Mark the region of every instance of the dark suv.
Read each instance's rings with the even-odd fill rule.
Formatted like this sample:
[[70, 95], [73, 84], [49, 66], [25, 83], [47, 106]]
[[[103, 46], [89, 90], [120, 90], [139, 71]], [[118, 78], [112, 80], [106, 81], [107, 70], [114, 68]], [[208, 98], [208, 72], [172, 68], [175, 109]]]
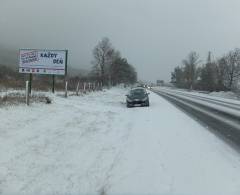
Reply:
[[128, 108], [131, 107], [138, 105], [139, 106], [149, 106], [149, 93], [147, 93], [147, 91], [143, 88], [137, 87], [139, 88], [134, 88], [129, 91], [129, 93], [125, 96], [127, 96], [126, 100], [126, 104]]

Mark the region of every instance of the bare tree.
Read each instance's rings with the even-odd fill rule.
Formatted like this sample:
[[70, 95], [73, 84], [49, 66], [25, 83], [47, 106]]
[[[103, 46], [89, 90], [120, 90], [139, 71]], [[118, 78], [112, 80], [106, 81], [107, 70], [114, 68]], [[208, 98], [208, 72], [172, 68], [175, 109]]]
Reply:
[[94, 62], [93, 61], [96, 70], [100, 69], [100, 77], [103, 84], [106, 84], [107, 74], [106, 76], [107, 67], [111, 64], [112, 58], [114, 51], [114, 50], [110, 41], [108, 38], [103, 38], [97, 45], [93, 50]]
[[137, 80], [137, 74], [134, 67], [128, 63], [127, 59], [123, 58], [119, 56], [120, 57], [115, 58], [115, 59], [111, 67], [111, 71], [112, 81], [114, 85], [116, 85], [121, 83], [128, 84], [132, 84], [136, 82]]
[[239, 91], [240, 83], [240, 49], [234, 49], [223, 56], [217, 60], [212, 60], [210, 51], [205, 65], [198, 67], [199, 62], [200, 63], [198, 54], [195, 52], [191, 52], [185, 60], [183, 60], [183, 67], [176, 67], [172, 75], [172, 82], [178, 87], [190, 88], [190, 89], [194, 88], [197, 89], [214, 91], [215, 90], [234, 90], [238, 89]]
[[137, 74], [134, 67], [127, 62], [127, 59], [121, 57], [121, 56], [120, 52], [114, 49], [108, 38], [103, 38], [97, 45], [94, 49], [93, 52], [94, 59], [93, 63], [94, 65], [90, 74], [91, 77], [95, 78], [95, 80], [99, 80], [96, 78], [98, 78], [102, 81], [104, 85], [110, 84], [114, 84], [115, 85], [121, 83], [130, 84], [128, 83], [133, 83], [137, 81]]
[[183, 60], [184, 69], [186, 82], [188, 86], [188, 88], [193, 89], [198, 76], [197, 73], [197, 65], [200, 63], [199, 56], [196, 52], [191, 52], [186, 59]]
[[186, 87], [185, 78], [184, 70], [183, 68], [178, 66], [178, 68], [177, 66], [171, 74], [171, 81], [175, 86], [180, 88], [184, 88]]
[[207, 63], [201, 68], [200, 81], [200, 87], [202, 90], [215, 91], [217, 88], [217, 67], [216, 63], [212, 60], [212, 56], [210, 51], [207, 58]]
[[216, 71], [217, 88], [217, 90], [225, 90], [227, 89], [225, 85], [225, 78], [227, 66], [226, 58], [224, 57], [222, 57], [216, 61], [217, 70]]
[[225, 70], [225, 83], [230, 90], [232, 89], [235, 82], [239, 79], [240, 75], [240, 49], [236, 49], [232, 51], [230, 51], [225, 58], [224, 56], [226, 65]]

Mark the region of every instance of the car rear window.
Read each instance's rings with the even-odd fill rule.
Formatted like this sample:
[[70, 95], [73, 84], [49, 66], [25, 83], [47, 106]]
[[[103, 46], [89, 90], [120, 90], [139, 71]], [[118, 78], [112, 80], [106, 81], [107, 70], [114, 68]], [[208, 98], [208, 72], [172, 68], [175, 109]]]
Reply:
[[145, 90], [143, 89], [134, 89], [136, 90], [132, 90], [131, 93], [132, 94], [141, 94], [145, 93]]

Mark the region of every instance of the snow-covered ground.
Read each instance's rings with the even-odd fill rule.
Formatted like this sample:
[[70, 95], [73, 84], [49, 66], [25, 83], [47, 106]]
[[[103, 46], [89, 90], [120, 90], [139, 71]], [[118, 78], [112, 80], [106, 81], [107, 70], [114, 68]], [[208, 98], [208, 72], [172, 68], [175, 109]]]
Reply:
[[150, 107], [127, 109], [124, 105], [126, 89], [115, 88], [104, 92], [98, 92], [79, 97], [72, 96], [67, 99], [57, 96], [52, 96], [54, 100], [53, 104], [33, 104], [29, 107], [23, 105], [0, 108], [0, 194], [100, 194], [104, 191], [108, 194], [186, 194], [190, 195], [215, 194], [221, 195], [232, 194], [240, 195], [240, 155], [201, 126], [194, 120], [180, 111], [156, 94], [150, 94]]
[[[209, 95], [196, 93], [197, 92], [189, 92], [176, 90], [168, 88], [153, 88], [154, 91], [159, 92], [167, 93], [169, 96], [169, 94], [174, 96], [175, 97], [190, 101], [209, 108], [222, 112], [229, 114], [231, 116], [237, 117], [240, 118], [240, 101], [236, 100], [227, 99], [218, 97], [213, 97]], [[234, 125], [237, 127], [239, 127], [239, 123], [238, 123]], [[219, 120], [228, 120], [225, 118], [223, 118]], [[210, 112], [206, 113], [204, 114], [210, 114], [208, 113]]]
[[236, 100], [240, 101], [240, 94], [238, 93], [233, 92], [229, 91], [210, 92], [206, 91], [202, 91], [192, 90], [190, 91], [186, 89], [182, 89], [173, 87], [153, 87], [156, 89], [164, 89], [164, 88], [166, 89], [178, 91], [183, 92], [195, 94], [203, 96], [211, 97], [216, 98], [225, 99], [225, 100], [229, 99], [229, 101]]
[[209, 95], [217, 97], [226, 98], [231, 99], [240, 100], [240, 94], [237, 94], [233, 92], [227, 92], [221, 91], [219, 92], [211, 92]]
[[209, 94], [205, 94], [201, 92], [195, 91], [191, 91], [183, 89], [174, 88], [164, 87], [153, 87], [154, 90], [165, 90], [174, 92], [178, 92], [184, 94], [191, 95], [195, 95], [199, 97], [208, 98], [214, 100], [222, 101], [227, 103], [231, 103], [238, 104], [240, 105], [240, 99], [238, 99], [236, 93], [234, 96], [234, 93], [230, 92], [213, 92]]

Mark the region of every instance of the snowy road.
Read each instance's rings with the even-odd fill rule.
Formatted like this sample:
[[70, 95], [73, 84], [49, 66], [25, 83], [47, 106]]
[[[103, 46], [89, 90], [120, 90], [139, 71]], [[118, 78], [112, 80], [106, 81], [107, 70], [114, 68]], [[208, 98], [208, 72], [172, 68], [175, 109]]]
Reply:
[[20, 106], [0, 109], [0, 194], [99, 194], [104, 191], [108, 194], [187, 194], [193, 195], [212, 194], [224, 195], [229, 194], [240, 195], [240, 155], [188, 116], [154, 93], [150, 95], [151, 104], [150, 108], [138, 108], [126, 109], [124, 103], [125, 89], [113, 89], [108, 91], [95, 93], [81, 97], [70, 97], [66, 99], [55, 96], [53, 105], [35, 104], [30, 107]]
[[212, 132], [219, 137], [225, 141], [237, 150], [240, 151], [240, 101], [236, 100], [210, 96], [210, 95], [193, 92], [182, 91], [174, 89], [166, 88], [163, 87], [159, 88], [157, 87], [152, 90], [176, 106], [190, 115], [190, 116], [195, 118], [207, 127]]

